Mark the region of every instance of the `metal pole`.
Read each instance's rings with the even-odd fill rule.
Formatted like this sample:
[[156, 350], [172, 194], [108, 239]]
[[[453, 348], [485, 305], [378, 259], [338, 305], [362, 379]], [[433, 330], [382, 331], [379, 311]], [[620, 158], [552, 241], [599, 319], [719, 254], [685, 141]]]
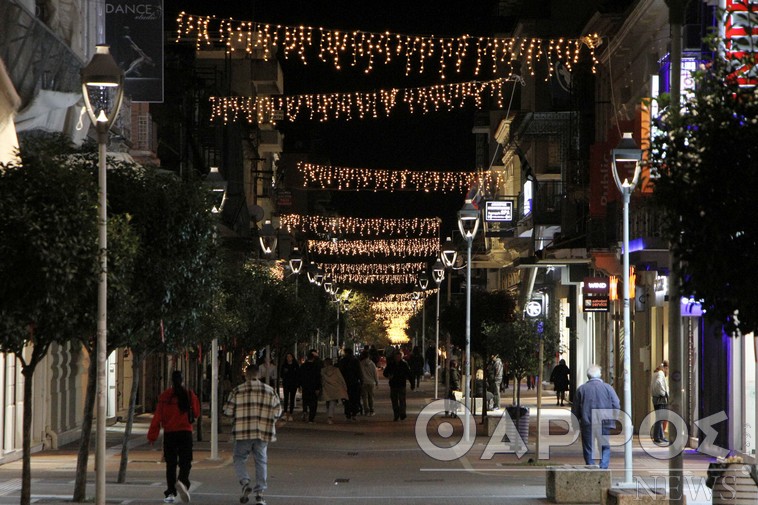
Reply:
[[211, 455], [210, 460], [218, 460], [218, 401], [219, 403], [218, 392], [219, 383], [218, 376], [219, 367], [218, 358], [218, 338], [212, 339], [212, 347], [211, 351], [212, 355], [211, 384]]
[[464, 393], [464, 433], [463, 438], [466, 442], [470, 440], [470, 404], [471, 356], [470, 344], [471, 308], [471, 266], [472, 244], [473, 238], [467, 238], [467, 245], [466, 292], [466, 316], [465, 335], [466, 355]]
[[440, 300], [440, 296], [439, 283], [438, 288], [436, 304], [436, 327], [435, 350], [435, 360], [433, 374], [434, 374], [435, 390], [434, 399], [439, 399], [438, 389], [439, 383], [439, 328]]
[[544, 339], [542, 335], [540, 335], [538, 359], [539, 361], [539, 371], [537, 387], [537, 427], [536, 450], [537, 457], [539, 458], [540, 452], [540, 438], [542, 399], [542, 387], [544, 367]]
[[631, 340], [630, 301], [629, 296], [630, 292], [629, 249], [629, 210], [632, 187], [624, 185], [621, 189], [623, 200], [623, 282], [624, 289], [623, 308], [624, 349], [623, 362], [624, 391], [624, 409], [626, 413], [624, 424], [624, 431], [630, 438], [625, 442], [624, 449], [625, 475], [625, 484], [633, 484], [632, 442], [633, 436], [632, 418], [631, 367]]
[[98, 294], [97, 345], [97, 414], [96, 430], [97, 434], [95, 462], [96, 474], [96, 494], [95, 501], [96, 505], [105, 505], [106, 497], [106, 470], [105, 466], [106, 448], [106, 402], [107, 384], [106, 380], [107, 350], [107, 195], [106, 176], [108, 124], [99, 120], [96, 124], [98, 140], [98, 179], [99, 183], [98, 208], [98, 237], [100, 270], [98, 280]]
[[425, 351], [425, 333], [426, 327], [425, 308], [426, 304], [425, 303], [425, 297], [422, 301], [422, 332], [421, 345], [421, 349], [422, 357]]

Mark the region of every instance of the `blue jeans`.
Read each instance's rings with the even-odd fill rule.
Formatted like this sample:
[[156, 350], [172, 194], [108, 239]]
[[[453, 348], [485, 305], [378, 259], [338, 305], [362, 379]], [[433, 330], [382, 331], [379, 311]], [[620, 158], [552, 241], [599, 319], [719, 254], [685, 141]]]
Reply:
[[[596, 463], [593, 457], [593, 436], [591, 425], [587, 427], [583, 426], [581, 429], [583, 454], [586, 465], [594, 465]], [[606, 470], [609, 466], [610, 458], [610, 447], [608, 437], [611, 429], [603, 427], [601, 436], [597, 438], [598, 445], [600, 446], [601, 452], [601, 458], [599, 463], [599, 467]]]
[[254, 493], [262, 493], [267, 487], [267, 442], [257, 439], [252, 440], [237, 440], [234, 442], [233, 461], [234, 468], [240, 484], [251, 480], [247, 470], [246, 463], [251, 452], [252, 452], [255, 463], [256, 477], [253, 489]]

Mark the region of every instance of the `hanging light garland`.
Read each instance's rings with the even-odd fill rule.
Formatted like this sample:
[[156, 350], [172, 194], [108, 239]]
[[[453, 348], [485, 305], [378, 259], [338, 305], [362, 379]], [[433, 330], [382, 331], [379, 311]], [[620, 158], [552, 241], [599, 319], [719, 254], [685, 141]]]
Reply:
[[410, 238], [406, 239], [352, 240], [327, 241], [311, 240], [307, 241], [307, 248], [309, 252], [321, 255], [350, 256], [375, 257], [380, 256], [389, 258], [396, 257], [422, 257], [433, 256], [439, 253], [440, 246], [438, 238]]
[[297, 231], [307, 234], [331, 235], [343, 237], [348, 236], [357, 236], [363, 238], [392, 236], [397, 237], [425, 237], [429, 236], [440, 237], [440, 218], [403, 218], [397, 219], [375, 218], [334, 217], [291, 214], [281, 214], [280, 219], [280, 226], [290, 233]]
[[480, 187], [499, 186], [505, 182], [506, 175], [501, 171], [473, 172], [445, 172], [379, 169], [339, 167], [300, 162], [297, 165], [298, 170], [303, 173], [304, 187], [314, 186], [320, 189], [326, 189], [342, 191], [399, 191], [408, 190], [428, 192], [464, 192], [475, 184]]
[[379, 319], [390, 320], [397, 318], [407, 318], [415, 314], [418, 309], [418, 304], [413, 301], [409, 300], [407, 301], [395, 301], [373, 302], [370, 303], [370, 307]]
[[416, 278], [416, 274], [357, 274], [345, 273], [343, 274], [332, 274], [333, 281], [338, 284], [348, 284], [352, 285], [359, 284], [374, 284], [393, 285], [412, 284]]
[[322, 263], [316, 262], [317, 266], [323, 269], [327, 275], [396, 275], [401, 274], [413, 275], [415, 280], [415, 276], [427, 266], [426, 262], [385, 263]]
[[474, 81], [435, 85], [426, 87], [385, 89], [368, 92], [360, 92], [248, 97], [235, 96], [221, 97], [210, 97], [211, 109], [211, 121], [220, 120], [226, 123], [244, 120], [253, 124], [276, 123], [278, 116], [290, 121], [301, 119], [317, 120], [323, 122], [342, 119], [346, 120], [387, 117], [393, 112], [399, 102], [403, 103], [410, 113], [425, 113], [451, 110], [464, 107], [469, 103], [480, 109], [484, 102], [483, 97], [491, 97], [496, 100], [499, 108], [503, 108], [503, 85], [512, 78], [501, 78], [488, 81]]
[[199, 16], [181, 12], [177, 19], [177, 41], [186, 38], [194, 39], [197, 49], [214, 48], [222, 44], [228, 52], [243, 51], [265, 60], [275, 57], [274, 47], [280, 48], [284, 59], [295, 57], [305, 65], [309, 63], [308, 54], [316, 51], [318, 61], [332, 64], [338, 70], [347, 65], [370, 73], [376, 64], [391, 64], [397, 59], [405, 62], [405, 75], [415, 73], [423, 74], [429, 64], [435, 66], [443, 80], [451, 66], [457, 74], [461, 71], [465, 61], [474, 59], [476, 76], [484, 67], [489, 67], [494, 75], [503, 71], [508, 73], [523, 62], [532, 76], [538, 63], [546, 65], [549, 77], [554, 73], [556, 62], [562, 62], [570, 70], [580, 59], [583, 53], [587, 52], [592, 61], [593, 73], [598, 62], [595, 53], [602, 39], [596, 34], [575, 38], [546, 39], [529, 37], [480, 37], [468, 35], [453, 37], [439, 37], [432, 35], [411, 35], [386, 32], [342, 31], [320, 27], [279, 25], [231, 19], [219, 19], [214, 16]]
[[437, 288], [431, 288], [421, 292], [416, 291], [408, 293], [393, 293], [384, 295], [380, 297], [372, 298], [371, 303], [390, 302], [413, 301], [419, 297], [423, 298], [432, 296], [439, 291]]

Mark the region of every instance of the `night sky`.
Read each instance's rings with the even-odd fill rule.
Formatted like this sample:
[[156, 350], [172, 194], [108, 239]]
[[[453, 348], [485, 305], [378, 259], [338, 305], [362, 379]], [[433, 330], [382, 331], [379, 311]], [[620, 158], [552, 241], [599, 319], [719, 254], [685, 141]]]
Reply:
[[[412, 115], [397, 111], [390, 118], [346, 121], [280, 123], [278, 128], [285, 133], [285, 152], [309, 152], [311, 161], [349, 167], [425, 170], [474, 170], [474, 137], [471, 131], [476, 110], [470, 107], [459, 111]], [[197, 2], [166, 1], [167, 21], [180, 9], [193, 14], [214, 14], [218, 16], [276, 24], [321, 26], [325, 28], [423, 35], [457, 36], [462, 34], [489, 35], [499, 28], [501, 32], [509, 28], [509, 20], [493, 16], [492, 1], [447, 2], [420, 0], [389, 1], [343, 0], [318, 1], [294, 0], [273, 0]], [[377, 65], [370, 75], [349, 67], [336, 71], [313, 56], [306, 67], [295, 59], [283, 61], [285, 94], [373, 90], [382, 88], [427, 86], [441, 82], [435, 65], [421, 75], [406, 76], [402, 64], [389, 66]], [[365, 217], [391, 217], [438, 216], [443, 218], [443, 235], [449, 235], [455, 223], [455, 213], [463, 204], [463, 194], [376, 193], [335, 193], [333, 203], [342, 215]], [[449, 72], [447, 82], [461, 82], [475, 79], [471, 71], [459, 74]], [[490, 75], [482, 74], [480, 80], [491, 79]], [[169, 20], [167, 29], [175, 28]]]

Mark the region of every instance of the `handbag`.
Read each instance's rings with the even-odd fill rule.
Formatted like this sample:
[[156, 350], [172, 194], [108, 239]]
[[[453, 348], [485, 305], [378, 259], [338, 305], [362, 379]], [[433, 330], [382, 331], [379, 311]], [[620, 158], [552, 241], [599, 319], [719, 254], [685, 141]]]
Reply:
[[658, 396], [654, 398], [654, 404], [657, 405], [666, 405], [669, 403], [668, 400], [668, 395], [664, 395], [662, 396]]

